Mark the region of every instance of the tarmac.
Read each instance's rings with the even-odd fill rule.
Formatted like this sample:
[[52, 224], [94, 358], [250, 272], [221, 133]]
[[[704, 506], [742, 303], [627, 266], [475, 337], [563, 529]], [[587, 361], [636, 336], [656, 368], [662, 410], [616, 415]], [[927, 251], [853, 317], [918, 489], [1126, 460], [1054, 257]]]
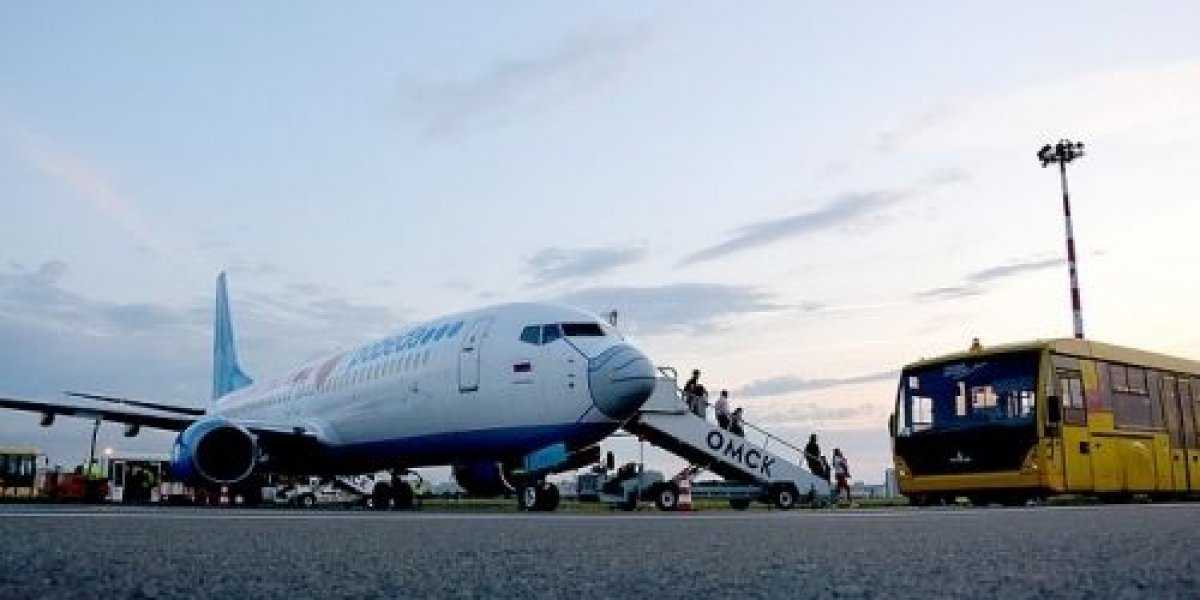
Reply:
[[1200, 503], [1027, 508], [824, 510], [671, 513], [555, 514], [328, 511], [0, 505], [0, 598], [479, 598], [1045, 598], [1195, 598], [1200, 591]]

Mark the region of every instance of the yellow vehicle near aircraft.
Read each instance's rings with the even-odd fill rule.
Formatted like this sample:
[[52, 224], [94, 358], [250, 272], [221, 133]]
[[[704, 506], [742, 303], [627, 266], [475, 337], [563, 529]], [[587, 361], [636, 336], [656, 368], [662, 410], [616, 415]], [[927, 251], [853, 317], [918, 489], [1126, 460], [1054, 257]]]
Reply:
[[1200, 422], [1200, 362], [1085, 340], [1050, 339], [968, 351], [913, 363], [902, 370], [895, 410], [889, 422], [899, 491], [917, 505], [950, 502], [963, 495], [976, 504], [995, 502], [1019, 504], [1057, 494], [1076, 494], [1121, 500], [1141, 493], [1156, 497], [1177, 497], [1200, 494], [1200, 448], [1196, 442]]

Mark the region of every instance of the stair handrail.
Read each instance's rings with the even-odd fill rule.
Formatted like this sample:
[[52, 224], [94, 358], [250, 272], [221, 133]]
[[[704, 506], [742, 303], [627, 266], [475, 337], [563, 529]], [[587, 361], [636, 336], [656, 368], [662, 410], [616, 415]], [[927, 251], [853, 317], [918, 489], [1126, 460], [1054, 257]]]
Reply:
[[[804, 458], [809, 458], [820, 463], [821, 457], [818, 455], [813, 455], [783, 438], [773, 434], [750, 422], [744, 419], [740, 422], [745, 428], [753, 430], [763, 435], [764, 439], [763, 450], [767, 448], [769, 442], [773, 440], [794, 451]], [[707, 407], [713, 407], [715, 413], [715, 404], [709, 401], [704, 397], [700, 397], [696, 399], [706, 408], [705, 413], [707, 414]], [[685, 402], [682, 391], [676, 386], [677, 397], [681, 400]], [[664, 369], [669, 369], [674, 373], [674, 369], [669, 367], [659, 367], [660, 372]], [[678, 379], [672, 378], [676, 383]]]

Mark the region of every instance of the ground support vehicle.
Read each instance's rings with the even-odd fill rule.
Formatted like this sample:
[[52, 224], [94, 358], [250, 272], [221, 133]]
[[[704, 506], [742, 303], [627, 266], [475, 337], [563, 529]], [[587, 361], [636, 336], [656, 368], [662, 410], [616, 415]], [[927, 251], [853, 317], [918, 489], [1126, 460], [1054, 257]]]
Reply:
[[630, 433], [686, 460], [696, 471], [707, 470], [729, 482], [753, 486], [761, 492], [757, 497], [768, 501], [779, 509], [791, 509], [802, 503], [819, 503], [829, 498], [830, 488], [828, 482], [810, 472], [802, 464], [805, 451], [750, 423], [743, 422], [745, 433], [740, 435], [722, 428], [705, 418], [710, 409], [705, 401], [693, 398], [689, 405], [679, 387], [675, 370], [662, 366], [653, 395], [624, 427]]
[[1138, 494], [1155, 498], [1200, 497], [1200, 362], [1080, 339], [1051, 339], [971, 350], [911, 364], [902, 369], [895, 412], [889, 422], [899, 492], [916, 505], [952, 503], [964, 497], [977, 504], [1000, 503], [1017, 505], [1063, 493], [1124, 501]]

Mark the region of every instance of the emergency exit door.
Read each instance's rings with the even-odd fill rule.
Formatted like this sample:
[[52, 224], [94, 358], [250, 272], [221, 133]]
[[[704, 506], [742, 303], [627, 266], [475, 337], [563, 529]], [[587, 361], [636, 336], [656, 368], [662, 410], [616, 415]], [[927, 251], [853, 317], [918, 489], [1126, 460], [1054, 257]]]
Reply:
[[471, 325], [463, 339], [460, 348], [458, 369], [459, 373], [459, 386], [460, 392], [473, 392], [479, 390], [481, 357], [481, 346], [491, 322], [490, 318], [476, 321]]

